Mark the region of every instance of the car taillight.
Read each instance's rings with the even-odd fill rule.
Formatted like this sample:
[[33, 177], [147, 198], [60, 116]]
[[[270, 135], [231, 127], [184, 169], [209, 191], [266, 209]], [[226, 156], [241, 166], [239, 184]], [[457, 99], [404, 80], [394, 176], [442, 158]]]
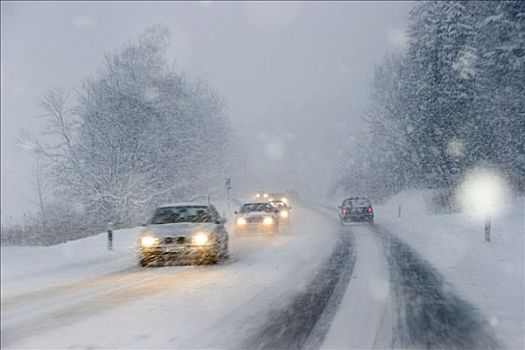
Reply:
[[347, 210], [346, 208], [341, 208], [341, 213], [345, 214]]
[[370, 205], [367, 209], [368, 214], [369, 213], [372, 213], [373, 211], [372, 207]]

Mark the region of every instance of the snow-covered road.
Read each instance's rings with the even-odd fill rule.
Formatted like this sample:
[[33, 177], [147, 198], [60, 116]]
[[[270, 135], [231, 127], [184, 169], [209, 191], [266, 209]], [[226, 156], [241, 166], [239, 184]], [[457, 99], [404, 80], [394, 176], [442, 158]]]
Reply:
[[[122, 230], [115, 238], [115, 252], [106, 252], [104, 235], [46, 248], [2, 247], [2, 348], [182, 348], [337, 349], [390, 348], [476, 348], [519, 347], [519, 324], [523, 325], [523, 316], [516, 312], [504, 319], [503, 315], [511, 313], [511, 303], [495, 313], [506, 328], [499, 330], [488, 319], [486, 305], [477, 305], [482, 299], [469, 292], [469, 279], [462, 282], [440, 262], [451, 260], [445, 253], [437, 257], [426, 251], [426, 246], [421, 244], [432, 230], [430, 224], [414, 233], [399, 231], [404, 221], [378, 220], [378, 225], [359, 224], [339, 225], [335, 210], [324, 207], [296, 207], [293, 225], [278, 236], [231, 237], [231, 259], [216, 266], [171, 266], [156, 268], [138, 268], [133, 245], [138, 230]], [[524, 254], [518, 249], [508, 260], [514, 263]], [[500, 296], [488, 286], [482, 289], [494, 299]], [[469, 270], [478, 278], [487, 279], [483, 271]], [[441, 243], [434, 237], [431, 249], [441, 249]], [[523, 285], [515, 294], [523, 297]], [[450, 284], [451, 280], [461, 285], [457, 288]], [[421, 217], [422, 222], [435, 218]], [[497, 259], [487, 254], [484, 259]], [[453, 233], [457, 242], [460, 233]], [[419, 227], [411, 221], [410, 228]]]
[[[89, 347], [136, 348], [241, 347], [249, 337], [253, 337], [268, 324], [267, 320], [291, 303], [297, 293], [304, 291], [330, 256], [340, 237], [336, 223], [307, 209], [298, 209], [293, 226], [278, 237], [231, 237], [231, 260], [215, 266], [172, 266], [156, 268], [138, 268], [132, 247], [134, 235], [116, 237], [124, 245], [114, 252], [115, 270], [111, 269], [112, 261], [110, 253], [85, 253], [77, 259], [68, 252], [68, 258], [46, 270], [45, 266], [36, 267], [29, 257], [25, 261], [18, 256], [27, 248], [7, 248], [3, 250], [2, 293], [2, 348], [64, 348]], [[65, 244], [60, 248], [37, 248], [59, 256], [65, 250], [80, 250], [67, 245], [83, 243], [79, 241]], [[102, 248], [103, 235], [98, 245], [87, 239], [85, 249]], [[10, 266], [15, 261], [28, 267]]]
[[[326, 337], [321, 347], [325, 349], [344, 349], [423, 348], [494, 349], [503, 347], [485, 315], [480, 314], [478, 307], [465, 300], [454, 291], [441, 274], [404, 241], [391, 231], [389, 225], [382, 224], [380, 219], [378, 224], [374, 225], [355, 223], [343, 226], [340, 233], [353, 237], [356, 262], [350, 282]], [[320, 206], [316, 209], [321, 213], [336, 219], [336, 209]]]

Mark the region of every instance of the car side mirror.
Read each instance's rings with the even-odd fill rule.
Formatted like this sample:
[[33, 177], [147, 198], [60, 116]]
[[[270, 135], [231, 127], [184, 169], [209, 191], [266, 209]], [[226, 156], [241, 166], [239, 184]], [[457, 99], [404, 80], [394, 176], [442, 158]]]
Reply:
[[147, 226], [147, 223], [142, 223], [141, 226], [143, 227]]
[[238, 211], [235, 211], [234, 214], [237, 215], [238, 213]]
[[293, 208], [290, 206], [287, 208], [290, 210]]
[[273, 211], [277, 214], [279, 214], [281, 212], [278, 210]]
[[219, 218], [216, 220], [216, 224], [222, 224], [226, 223], [226, 218]]

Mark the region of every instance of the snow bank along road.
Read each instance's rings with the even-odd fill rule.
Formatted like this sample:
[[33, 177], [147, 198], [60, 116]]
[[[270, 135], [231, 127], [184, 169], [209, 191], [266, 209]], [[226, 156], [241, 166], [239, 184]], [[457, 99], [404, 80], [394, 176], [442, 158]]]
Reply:
[[[331, 211], [320, 208], [302, 208], [297, 206], [294, 225], [277, 237], [231, 237], [231, 260], [215, 266], [173, 266], [157, 268], [137, 268], [133, 247], [136, 231], [130, 231], [120, 237], [121, 247], [114, 252], [97, 253], [104, 245], [103, 236], [68, 243], [61, 248], [42, 248], [52, 254], [60, 254], [60, 249], [92, 249], [97, 251], [85, 253], [85, 260], [69, 258], [76, 263], [30, 269], [31, 258], [26, 261], [27, 271], [19, 266], [13, 266], [25, 248], [11, 248], [2, 250], [2, 348], [9, 348], [242, 348], [276, 349], [303, 348], [386, 348], [390, 347], [429, 348], [496, 348], [498, 344], [473, 306], [456, 295], [430, 265], [384, 227], [355, 224], [341, 227]], [[34, 262], [44, 266], [49, 258]], [[18, 269], [17, 273], [10, 273], [10, 268]]]

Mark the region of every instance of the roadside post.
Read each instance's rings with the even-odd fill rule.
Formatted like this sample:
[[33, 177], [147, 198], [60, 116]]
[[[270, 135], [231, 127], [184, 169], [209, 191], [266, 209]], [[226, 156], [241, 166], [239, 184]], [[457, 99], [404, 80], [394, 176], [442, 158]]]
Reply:
[[231, 177], [227, 177], [226, 180], [225, 185], [227, 193], [227, 199], [228, 213], [231, 209], [230, 200], [230, 192], [232, 187], [231, 186]]
[[107, 240], [108, 246], [108, 250], [111, 251], [113, 250], [113, 237], [112, 222], [108, 222], [107, 225], [107, 236], [108, 242]]
[[506, 202], [511, 196], [508, 180], [495, 169], [480, 167], [468, 171], [456, 191], [457, 199], [463, 209], [471, 213], [476, 222], [480, 224], [484, 218], [484, 241], [488, 243], [491, 242], [492, 217], [498, 214], [502, 207], [501, 204]]
[[398, 218], [401, 218], [401, 214], [402, 208], [401, 204], [399, 204], [398, 209]]
[[487, 214], [485, 218], [485, 240], [486, 242], [490, 242], [491, 240], [491, 218], [489, 214]]

